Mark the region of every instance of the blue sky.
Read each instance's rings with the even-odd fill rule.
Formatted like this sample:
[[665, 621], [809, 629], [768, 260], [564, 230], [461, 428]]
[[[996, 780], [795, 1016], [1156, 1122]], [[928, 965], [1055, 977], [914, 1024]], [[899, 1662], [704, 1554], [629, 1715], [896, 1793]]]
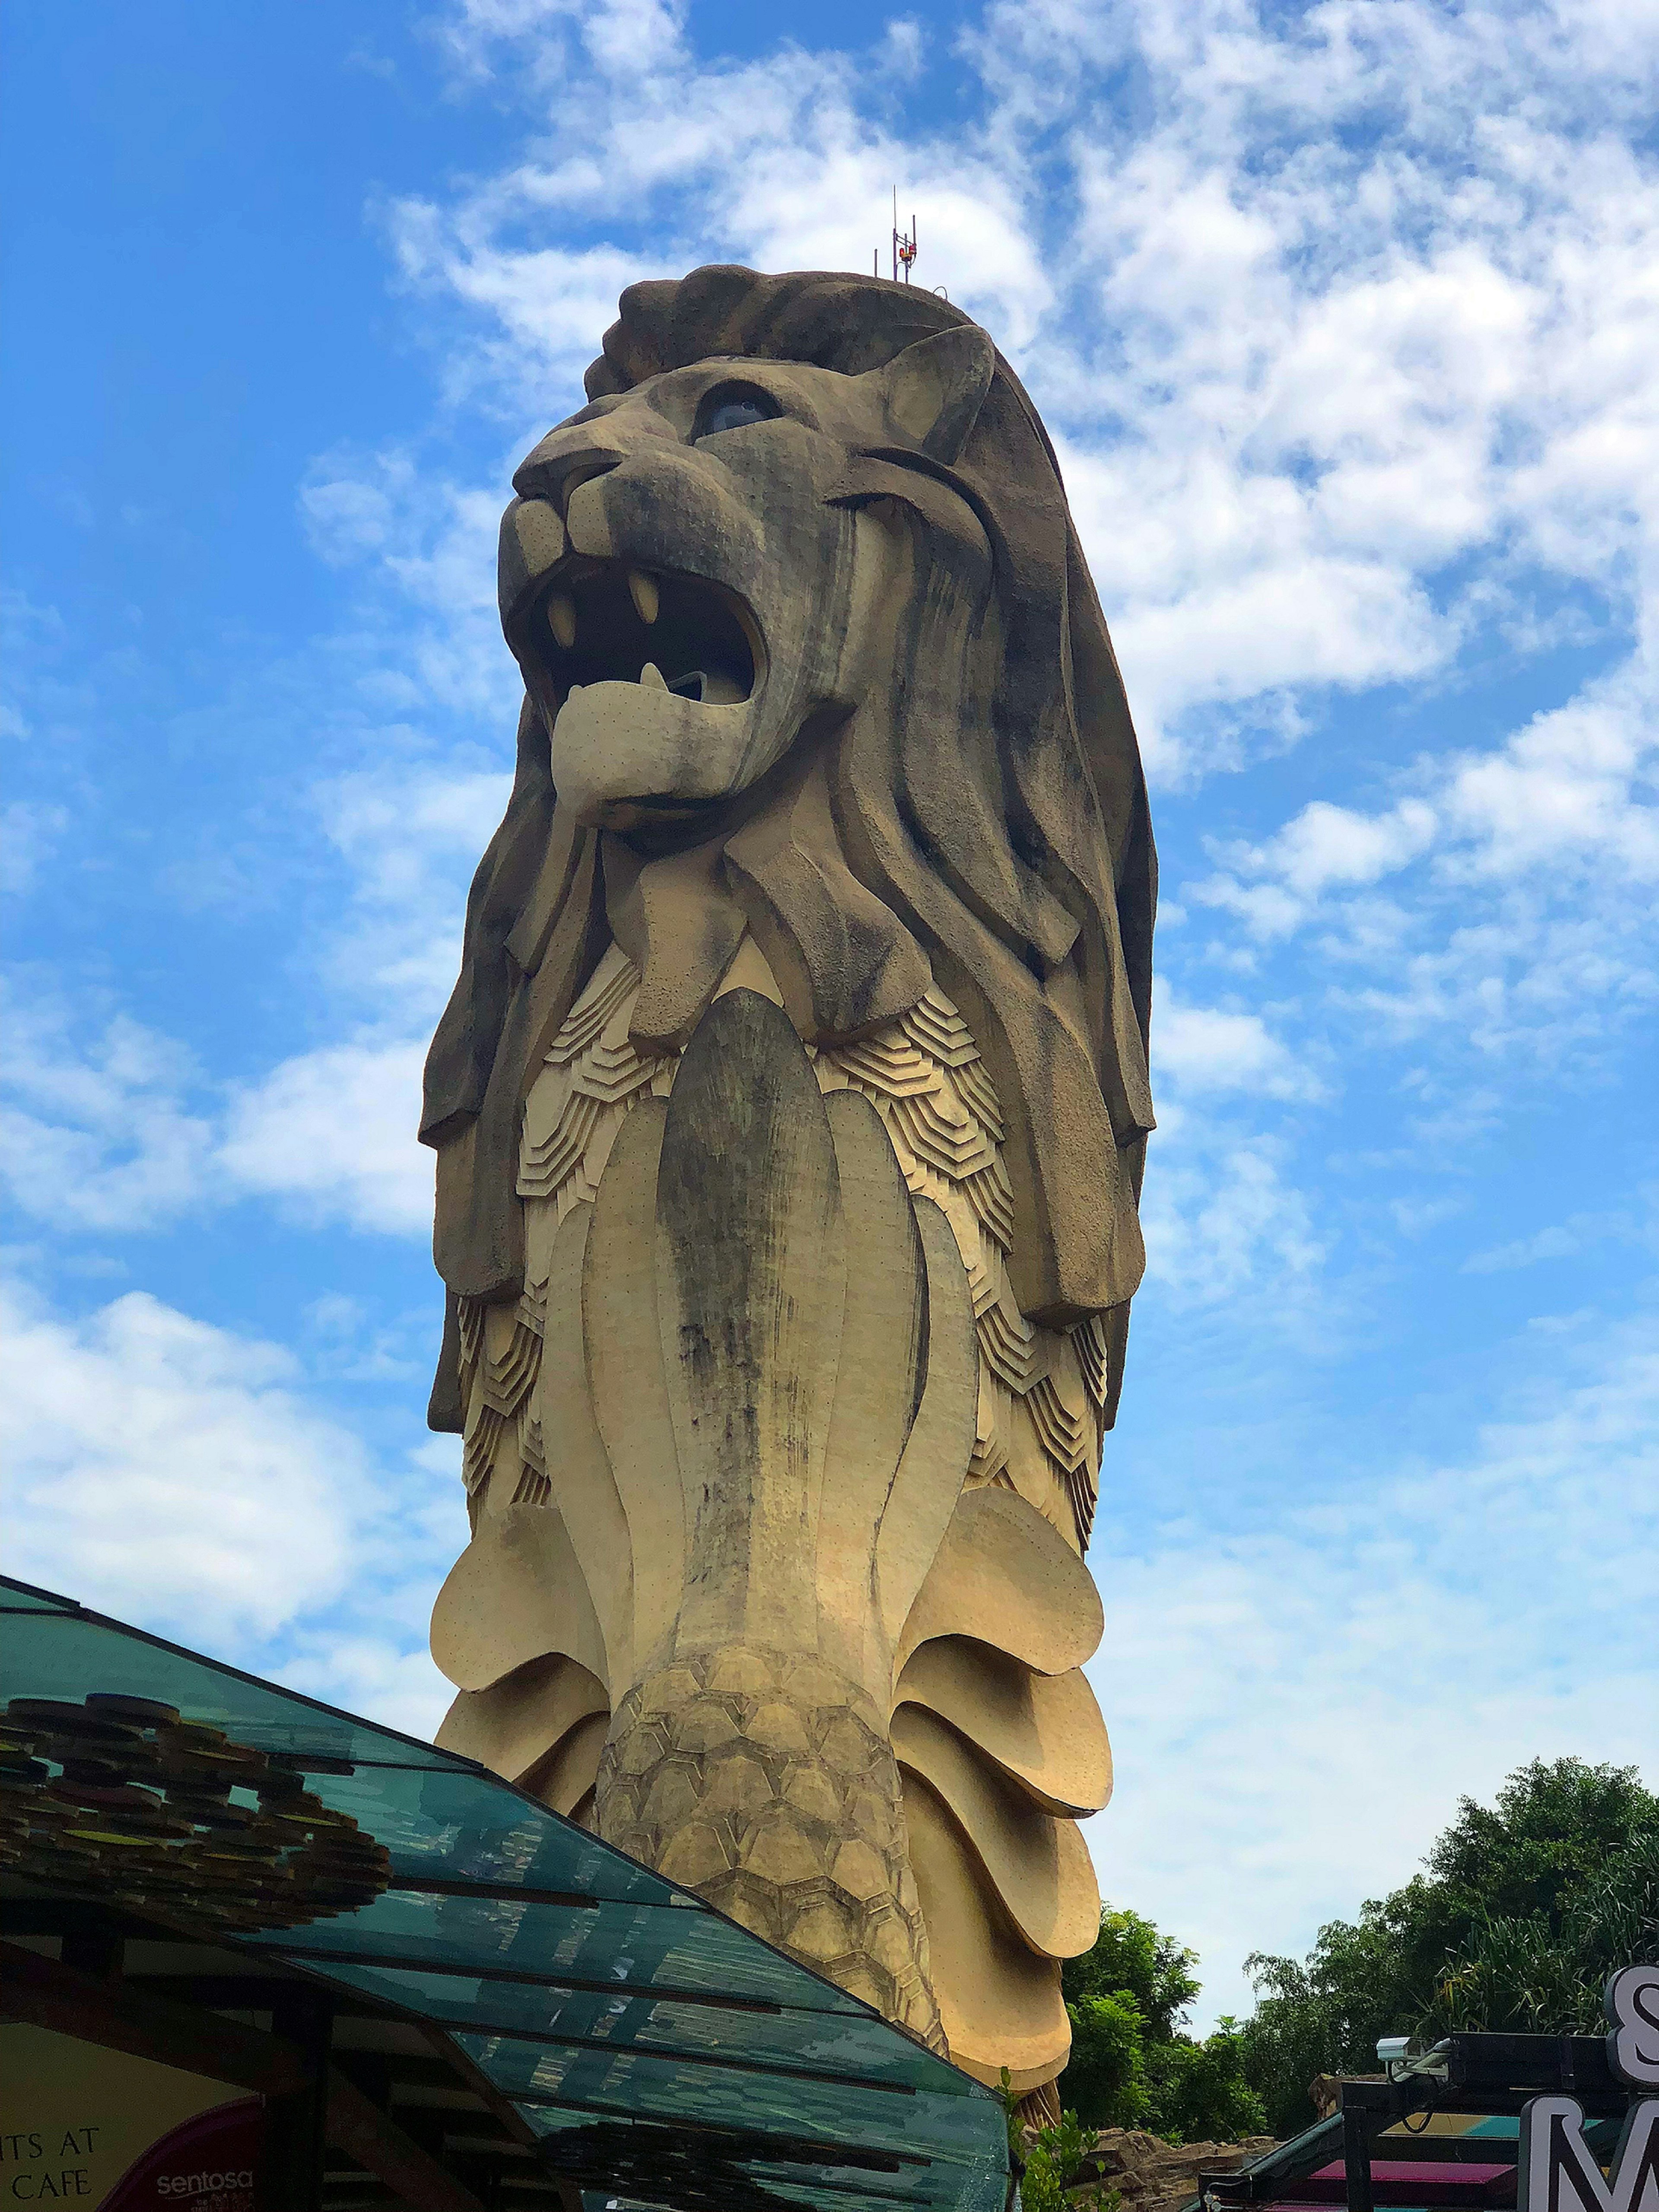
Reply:
[[441, 1300], [428, 1261], [430, 1159], [412, 1141], [421, 1054], [454, 970], [464, 888], [506, 788], [514, 672], [494, 623], [494, 531], [514, 460], [572, 406], [622, 284], [714, 260], [860, 268], [887, 234], [890, 189], [921, 220], [918, 274], [983, 319], [1035, 393], [1054, 434], [1144, 738], [1164, 864], [1146, 1283], [1092, 1552], [1108, 1626], [1094, 1674], [1118, 1755], [1118, 1796], [1091, 1832], [1103, 1887], [1199, 1946], [1210, 2007], [1241, 2005], [1247, 1951], [1304, 1948], [1322, 1920], [1403, 1879], [1455, 1804], [1534, 1753], [1659, 1763], [1656, 1513], [1655, 657], [1659, 649], [1659, 168], [1652, 126], [1659, 22], [1654, 6], [1017, 0], [913, 10], [612, 1], [33, 5], [6, 15], [7, 1235], [10, 1568], [395, 1723], [429, 1729], [444, 1700], [423, 1649], [429, 1600], [465, 1533], [454, 1444], [422, 1426]]

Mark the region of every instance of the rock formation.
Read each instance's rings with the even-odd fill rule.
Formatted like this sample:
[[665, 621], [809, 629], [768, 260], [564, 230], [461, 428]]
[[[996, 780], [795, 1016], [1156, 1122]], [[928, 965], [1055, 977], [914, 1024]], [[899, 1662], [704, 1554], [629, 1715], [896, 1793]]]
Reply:
[[1078, 2169], [1073, 2185], [1082, 2201], [1091, 2200], [1103, 2188], [1118, 2192], [1121, 2212], [1176, 2212], [1194, 2200], [1200, 2173], [1228, 2173], [1276, 2146], [1276, 2139], [1268, 2136], [1249, 2137], [1237, 2143], [1171, 2143], [1145, 2130], [1110, 2129], [1096, 2133]]

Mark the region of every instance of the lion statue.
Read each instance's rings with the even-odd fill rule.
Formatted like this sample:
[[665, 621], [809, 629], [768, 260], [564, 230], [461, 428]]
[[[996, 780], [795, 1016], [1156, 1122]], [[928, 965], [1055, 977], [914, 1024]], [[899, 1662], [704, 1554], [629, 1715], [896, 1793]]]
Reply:
[[460, 978], [429, 1054], [423, 1139], [438, 1151], [435, 1257], [449, 1292], [433, 1425], [461, 1431], [473, 1535], [434, 1610], [433, 1652], [460, 1692], [439, 1736], [720, 1907], [992, 2084], [1003, 2073], [1041, 2114], [1070, 2048], [1058, 1963], [1093, 1942], [1099, 1898], [1078, 1823], [1110, 1795], [1110, 1752], [1082, 1666], [1100, 1639], [1102, 1606], [1083, 1559], [1143, 1256], [1137, 1204], [1152, 1110], [1146, 1060], [1156, 868], [1134, 728], [1048, 441], [1027, 395], [983, 331], [941, 297], [870, 277], [714, 267], [625, 291], [578, 411], [523, 462], [501, 534], [501, 615], [526, 683], [514, 793], [471, 888]]

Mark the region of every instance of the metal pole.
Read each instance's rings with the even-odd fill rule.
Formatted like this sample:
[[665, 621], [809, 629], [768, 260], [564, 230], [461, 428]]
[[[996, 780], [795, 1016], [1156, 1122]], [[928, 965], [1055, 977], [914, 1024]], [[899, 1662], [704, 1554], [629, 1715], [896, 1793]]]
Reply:
[[313, 2067], [312, 2078], [303, 2088], [289, 2095], [266, 2099], [264, 2136], [256, 2201], [264, 2212], [320, 2212], [325, 2172], [332, 2006], [327, 1996], [319, 1991], [290, 1985], [273, 1999], [271, 2027], [276, 2034], [301, 2046]]
[[1372, 2113], [1364, 2106], [1350, 2102], [1345, 2093], [1342, 2106], [1344, 2169], [1347, 2212], [1375, 2212], [1371, 2166]]

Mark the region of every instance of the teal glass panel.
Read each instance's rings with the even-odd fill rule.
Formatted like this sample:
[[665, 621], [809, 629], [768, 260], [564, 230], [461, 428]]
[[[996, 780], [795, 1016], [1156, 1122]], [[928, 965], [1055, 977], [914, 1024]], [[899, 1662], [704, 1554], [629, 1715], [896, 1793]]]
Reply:
[[[567, 2128], [573, 2111], [591, 2118], [635, 2119], [798, 2145], [805, 2157], [827, 2162], [836, 2149], [881, 2159], [881, 2186], [910, 2197], [957, 2202], [965, 2172], [991, 2155], [1006, 2178], [1006, 2126], [1000, 2108], [989, 2096], [897, 2100], [834, 2084], [812, 2084], [677, 2063], [637, 2050], [621, 2052], [536, 2051], [464, 2033], [455, 2039], [540, 2135]], [[759, 2142], [750, 2154], [768, 2155], [767, 2143]]]
[[[368, 1905], [265, 1934], [215, 1930], [215, 1940], [303, 1966], [314, 1975], [447, 2029], [538, 2132], [555, 2169], [600, 2189], [592, 2212], [688, 2202], [810, 2206], [830, 2212], [894, 2205], [1001, 2212], [1008, 2175], [1003, 2113], [990, 2094], [847, 1996], [666, 1881], [468, 1762], [70, 1607], [67, 1601], [0, 1580], [5, 1695], [80, 1702], [94, 1691], [155, 1699], [304, 1771], [305, 1788], [385, 1845], [393, 1887]], [[180, 1894], [167, 1916], [189, 1926], [190, 1897]]]
[[354, 1912], [248, 1939], [276, 1947], [295, 1956], [340, 1952], [415, 1968], [487, 1966], [545, 1981], [567, 1974], [577, 1982], [687, 1992], [863, 2021], [875, 2018], [857, 2000], [823, 1983], [704, 1908], [607, 1903], [592, 1908], [392, 1890]]
[[701, 1914], [708, 1909], [697, 1899], [470, 1762], [453, 1761], [441, 1770], [362, 1765], [349, 1775], [308, 1772], [306, 1786], [331, 1808], [350, 1814], [391, 1853], [394, 1880], [415, 1880], [422, 1876], [607, 1899], [672, 1904]]
[[[884, 2094], [903, 2096], [918, 2087], [958, 2098], [972, 2094], [964, 2078], [872, 2015], [828, 2014], [787, 2009], [744, 2010], [721, 1996], [708, 2003], [621, 1991], [600, 1956], [586, 1987], [558, 1984], [561, 1970], [580, 1980], [575, 1968], [553, 1969], [531, 1981], [501, 1983], [465, 1970], [443, 1977], [341, 1960], [320, 1966], [332, 1978], [458, 2025], [485, 2024], [528, 2035], [671, 2052], [693, 2059], [703, 2057], [841, 2079]], [[308, 1951], [283, 1945], [288, 1954], [306, 1960]]]
[[[689, 2045], [672, 2046], [682, 2055], [664, 2056], [641, 2040], [623, 2044], [615, 2031], [626, 2013], [608, 2013], [535, 1984], [504, 1984], [338, 1964], [328, 1968], [330, 1980], [420, 2014], [471, 2044], [476, 2037], [503, 2044], [502, 2058], [485, 2068], [507, 2094], [559, 2094], [568, 2075], [570, 2094], [586, 2097], [592, 2083], [623, 2081], [615, 2069], [633, 2069], [633, 2088], [614, 2087], [604, 2094], [629, 2110], [715, 2118], [728, 2124], [741, 2124], [743, 2112], [763, 2112], [772, 2123], [811, 2112], [834, 2140], [854, 2140], [845, 2130], [850, 2092], [846, 2081], [812, 2079], [806, 2068], [788, 2071], [775, 2039], [769, 2049], [762, 2036], [778, 2019], [719, 2012], [727, 2039], [722, 2051], [705, 2054]], [[885, 2129], [913, 2127], [925, 2093], [903, 2098], [875, 2089], [859, 2092], [860, 2100], [881, 2107]], [[926, 2099], [928, 2106], [966, 2109], [972, 2099], [946, 2094]], [[733, 2067], [698, 2063], [704, 2055], [755, 2062]], [[598, 2047], [574, 2045], [574, 2038], [592, 2031]], [[538, 2040], [568, 2034], [573, 2043]]]
[[[672, 2001], [617, 1997], [585, 1992], [564, 1998], [547, 2020], [545, 2033], [601, 2042], [694, 2062], [701, 2058], [750, 2065], [778, 2073], [839, 2081], [878, 2096], [895, 2098], [890, 2124], [898, 2125], [919, 2087], [955, 2094], [944, 2069], [928, 2065], [928, 2054], [907, 2051], [884, 2031], [884, 2024], [793, 2012], [758, 2014]], [[532, 2046], [523, 2045], [520, 2053], [527, 2061]]]
[[562, 1990], [532, 1982], [483, 1982], [468, 1975], [429, 1975], [338, 1962], [322, 1969], [334, 1984], [417, 2014], [456, 2033], [488, 2031], [523, 2040], [501, 2063], [520, 2087], [530, 2081], [541, 2047], [595, 2043], [605, 2048], [635, 2048], [684, 2060], [750, 2063], [781, 2075], [839, 2079], [894, 2106], [893, 2126], [916, 2106], [905, 2090], [963, 2105], [985, 2094], [945, 2063], [893, 2032], [883, 2020], [811, 2013], [744, 2013], [725, 2004], [684, 2004], [646, 1997], [614, 1997], [595, 1990]]
[[43, 1611], [71, 1614], [79, 1610], [71, 1601], [29, 1586], [19, 1584], [0, 1577], [0, 1614], [14, 1612]]
[[[554, 2046], [541, 2049], [523, 2094], [547, 2100], [550, 2105], [594, 2107], [658, 2121], [694, 2121], [701, 2125], [810, 2136], [824, 2144], [868, 2145], [873, 2120], [866, 2106], [883, 2100], [868, 2093], [853, 2093], [842, 2083], [817, 2081], [759, 2069], [714, 2069], [639, 2050], [613, 2051]], [[895, 2115], [884, 2114], [875, 2141], [896, 2133]], [[909, 2108], [903, 2117], [918, 2133], [926, 2127], [926, 2117]]]
[[154, 1699], [175, 1707], [184, 1717], [222, 1729], [238, 1741], [271, 1753], [317, 1755], [331, 1760], [391, 1760], [426, 1768], [468, 1770], [452, 1756], [161, 1642], [84, 1614], [66, 1614], [42, 1609], [6, 1613], [0, 1620], [6, 1697], [44, 1697], [77, 1704], [91, 1692], [109, 1692]]
[[[755, 2132], [724, 2134], [684, 2122], [671, 2129], [607, 2112], [521, 2106], [525, 2119], [536, 2130], [549, 2166], [583, 2185], [584, 2212], [629, 2212], [672, 2203], [676, 2166], [683, 2161], [705, 2188], [720, 2179], [722, 2161], [732, 2178], [727, 2201], [755, 2204], [745, 2183], [799, 2204], [823, 2207], [823, 2212], [850, 2212], [854, 2204], [951, 2207], [957, 2212], [1003, 2212], [1007, 2190], [1005, 2134], [1000, 2108], [988, 2106], [995, 2130], [986, 2136], [987, 2152], [975, 2166], [902, 2165], [872, 2144], [837, 2156], [837, 2147], [796, 2138], [777, 2147], [799, 2152], [795, 2158], [767, 2154], [773, 2146]], [[592, 2188], [604, 2176], [610, 2186]]]

